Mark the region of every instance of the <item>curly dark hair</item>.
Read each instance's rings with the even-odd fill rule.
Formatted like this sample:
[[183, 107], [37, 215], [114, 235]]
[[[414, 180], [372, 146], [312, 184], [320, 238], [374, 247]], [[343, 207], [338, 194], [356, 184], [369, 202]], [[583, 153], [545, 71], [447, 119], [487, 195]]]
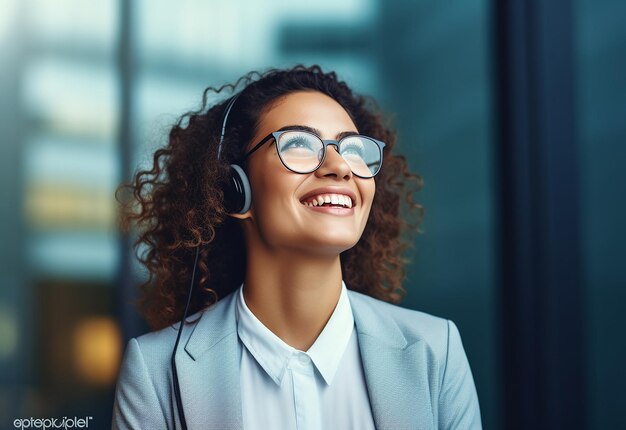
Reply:
[[[229, 175], [229, 160], [236, 160], [242, 155], [257, 131], [263, 114], [278, 98], [297, 91], [316, 91], [330, 96], [346, 110], [361, 134], [369, 135], [386, 143], [383, 166], [376, 179], [376, 191], [368, 221], [361, 238], [355, 246], [341, 254], [342, 276], [349, 288], [389, 302], [399, 302], [406, 291], [402, 287], [406, 262], [402, 255], [409, 242], [400, 240], [404, 231], [416, 232], [423, 214], [422, 206], [413, 201], [412, 193], [421, 188], [421, 177], [409, 171], [404, 157], [392, 154], [397, 135], [387, 126], [374, 100], [354, 93], [334, 72], [326, 73], [317, 65], [309, 67], [298, 65], [289, 69], [270, 69], [264, 73], [252, 72], [242, 77], [234, 84], [226, 84], [219, 88], [210, 87], [204, 90], [201, 108], [183, 115], [171, 129], [168, 144], [154, 152], [151, 169], [138, 171], [131, 182], [120, 185], [115, 195], [121, 204], [121, 219], [123, 227], [137, 226], [138, 236], [135, 245], [139, 259], [149, 271], [149, 279], [141, 285], [142, 294], [138, 302], [139, 310], [153, 329], [160, 329], [182, 319], [191, 277], [196, 248], [200, 247], [196, 279], [190, 306], [190, 314], [206, 308], [236, 289], [244, 281], [246, 262], [245, 242], [238, 220], [228, 216], [224, 204], [223, 187]], [[220, 93], [227, 88], [234, 91], [242, 82], [246, 84], [230, 113], [220, 161], [217, 154], [223, 116], [228, 99], [207, 108], [209, 92]]]

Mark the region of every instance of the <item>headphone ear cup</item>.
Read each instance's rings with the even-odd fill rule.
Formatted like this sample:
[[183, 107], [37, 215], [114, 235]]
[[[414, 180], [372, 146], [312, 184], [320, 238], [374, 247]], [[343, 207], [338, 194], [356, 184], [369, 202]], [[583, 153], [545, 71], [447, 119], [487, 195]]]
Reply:
[[248, 178], [245, 172], [239, 165], [231, 164], [231, 174], [225, 189], [224, 194], [225, 205], [228, 212], [231, 213], [243, 214], [249, 210], [251, 203], [251, 190]]

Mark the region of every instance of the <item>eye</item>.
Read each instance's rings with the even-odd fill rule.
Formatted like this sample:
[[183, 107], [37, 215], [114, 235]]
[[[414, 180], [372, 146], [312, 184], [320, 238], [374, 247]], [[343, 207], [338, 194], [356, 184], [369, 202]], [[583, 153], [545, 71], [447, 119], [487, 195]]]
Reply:
[[287, 149], [300, 148], [310, 149], [312, 148], [311, 143], [309, 139], [303, 138], [293, 138], [291, 139], [290, 139], [281, 146], [283, 150]]
[[320, 144], [317, 139], [304, 133], [294, 132], [296, 133], [287, 133], [282, 136], [279, 141], [279, 148], [281, 152], [292, 151], [303, 151], [316, 153]]
[[352, 156], [356, 157], [363, 158], [364, 150], [364, 145], [362, 141], [359, 137], [348, 137], [342, 141], [341, 146], [341, 154], [345, 156]]

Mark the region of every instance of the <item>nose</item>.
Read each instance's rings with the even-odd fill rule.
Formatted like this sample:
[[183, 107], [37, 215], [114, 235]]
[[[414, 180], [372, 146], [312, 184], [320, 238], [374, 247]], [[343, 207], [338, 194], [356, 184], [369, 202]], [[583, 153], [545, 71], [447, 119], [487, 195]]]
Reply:
[[323, 163], [315, 173], [320, 177], [326, 177], [333, 176], [339, 179], [350, 179], [352, 176], [352, 170], [346, 161], [339, 153], [336, 145], [328, 145], [324, 161]]

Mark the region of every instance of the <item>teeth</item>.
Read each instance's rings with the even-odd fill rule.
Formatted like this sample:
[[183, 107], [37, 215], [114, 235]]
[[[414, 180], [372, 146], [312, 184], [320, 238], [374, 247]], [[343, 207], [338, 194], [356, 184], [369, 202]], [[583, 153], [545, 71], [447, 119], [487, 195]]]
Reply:
[[340, 205], [347, 208], [353, 208], [353, 203], [351, 198], [345, 195], [337, 194], [325, 194], [313, 197], [308, 201], [302, 203], [306, 206], [312, 207], [317, 206], [321, 206], [325, 204]]

